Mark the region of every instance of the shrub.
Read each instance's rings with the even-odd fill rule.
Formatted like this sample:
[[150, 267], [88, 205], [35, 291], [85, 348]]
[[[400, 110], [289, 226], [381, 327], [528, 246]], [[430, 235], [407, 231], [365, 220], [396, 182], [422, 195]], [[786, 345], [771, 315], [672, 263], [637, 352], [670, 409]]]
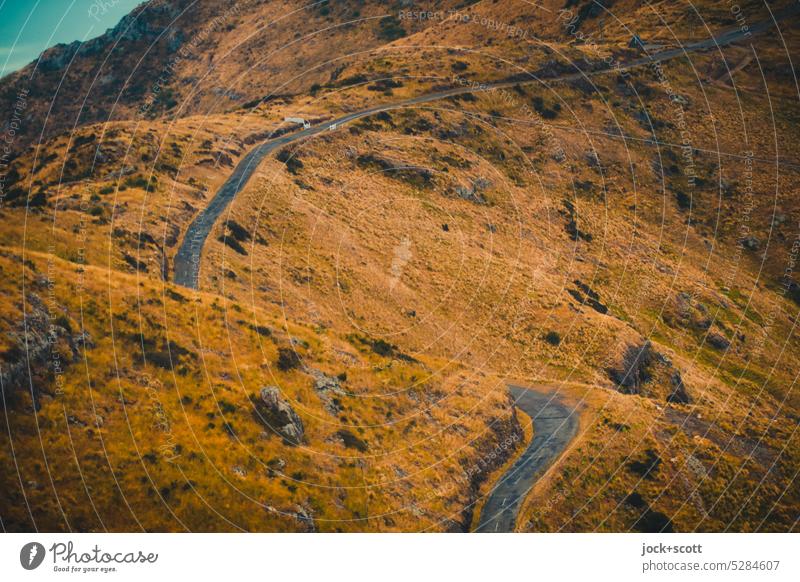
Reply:
[[184, 296], [177, 292], [169, 288], [165, 289], [165, 295], [171, 299], [180, 303], [184, 303], [188, 301]]
[[[150, 192], [154, 192], [156, 188], [157, 176], [152, 176], [149, 180], [141, 175], [138, 175], [127, 178], [124, 184], [125, 186], [130, 187], [140, 188]], [[120, 188], [121, 191], [124, 188]]]
[[232, 236], [228, 236], [227, 234], [223, 234], [218, 237], [218, 241], [221, 242], [229, 247], [239, 254], [242, 255], [246, 255], [248, 254], [245, 248]]
[[46, 196], [43, 190], [40, 190], [30, 198], [28, 203], [30, 208], [37, 207], [41, 207], [46, 206], [47, 201]]
[[225, 414], [233, 414], [237, 410], [237, 406], [223, 399], [219, 399], [219, 404], [220, 410]]
[[277, 159], [285, 164], [288, 171], [293, 175], [297, 175], [299, 171], [304, 165], [301, 160], [288, 149], [283, 149], [276, 155]]
[[345, 447], [348, 448], [353, 448], [363, 453], [367, 451], [368, 447], [367, 443], [345, 428], [336, 433], [342, 440]]
[[277, 364], [278, 369], [285, 372], [299, 367], [301, 360], [298, 354], [293, 349], [287, 348], [279, 348]]
[[675, 194], [677, 203], [680, 210], [688, 210], [692, 207], [692, 202], [691, 197], [682, 191], [677, 191]]
[[556, 118], [561, 108], [559, 104], [555, 104], [553, 108], [548, 108], [541, 96], [533, 96], [532, 103], [535, 110], [540, 114], [543, 119], [551, 120]]
[[384, 40], [391, 41], [404, 37], [406, 33], [397, 17], [392, 14], [381, 19], [379, 23], [380, 27], [378, 33], [378, 37]]
[[558, 346], [561, 342], [561, 338], [559, 333], [555, 331], [548, 331], [544, 338], [546, 342], [554, 346]]
[[68, 317], [64, 314], [60, 314], [54, 319], [53, 323], [57, 326], [64, 328], [69, 334], [73, 333], [72, 325]]
[[260, 335], [265, 337], [269, 337], [272, 333], [270, 328], [266, 326], [256, 325], [250, 325], [249, 327], [255, 332]]
[[228, 220], [224, 223], [226, 228], [237, 241], [242, 242], [249, 240], [251, 237], [248, 231], [243, 227], [234, 221], [232, 220]]

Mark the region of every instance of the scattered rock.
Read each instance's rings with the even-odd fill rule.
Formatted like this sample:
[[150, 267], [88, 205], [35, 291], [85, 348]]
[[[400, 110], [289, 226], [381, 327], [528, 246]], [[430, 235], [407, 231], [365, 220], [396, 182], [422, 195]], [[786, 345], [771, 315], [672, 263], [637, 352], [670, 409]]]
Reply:
[[585, 159], [588, 166], [597, 172], [602, 173], [603, 168], [598, 154], [595, 150], [589, 150], [585, 152]]
[[712, 347], [719, 350], [727, 350], [730, 346], [730, 341], [726, 337], [721, 334], [717, 332], [712, 332], [708, 334], [706, 339], [707, 343]]
[[432, 186], [434, 176], [431, 170], [401, 161], [370, 153], [357, 156], [356, 163], [363, 168], [381, 171], [388, 177], [402, 181], [421, 189]]
[[313, 518], [313, 510], [307, 506], [299, 505], [294, 506], [290, 509], [280, 510], [272, 506], [266, 504], [265, 509], [268, 513], [291, 518], [297, 521], [300, 525], [299, 531], [307, 533], [312, 533], [316, 532], [316, 527]]
[[698, 458], [691, 454], [690, 453], [686, 459], [686, 465], [696, 479], [704, 479], [708, 476], [708, 472], [702, 462]]
[[314, 389], [320, 397], [324, 404], [326, 411], [336, 417], [342, 410], [342, 406], [338, 396], [345, 393], [341, 386], [340, 379], [327, 375], [319, 370], [309, 369], [308, 372], [314, 380]]
[[709, 315], [708, 309], [704, 304], [693, 297], [690, 293], [685, 292], [681, 292], [677, 294], [674, 302], [665, 309], [662, 315], [664, 322], [671, 327], [690, 328], [699, 331], [703, 331], [707, 330], [711, 327], [712, 321]]
[[234, 101], [241, 101], [245, 98], [243, 95], [233, 90], [219, 87], [212, 88], [212, 92], [215, 96], [220, 97], [226, 97]]
[[469, 186], [458, 185], [454, 187], [453, 192], [456, 197], [463, 199], [476, 204], [483, 205], [488, 204], [488, 200], [484, 194], [491, 184], [489, 180], [480, 177], [478, 178], [471, 179]]
[[267, 466], [267, 475], [270, 477], [274, 477], [282, 474], [286, 466], [286, 462], [280, 458], [275, 458], [268, 461]]
[[294, 347], [308, 348], [309, 346], [308, 342], [307, 342], [301, 338], [290, 336], [289, 339], [289, 343]]
[[309, 508], [300, 505], [296, 505], [292, 514], [295, 520], [297, 520], [302, 527], [303, 531], [307, 533], [312, 533], [316, 532], [316, 527], [313, 518], [313, 511]]

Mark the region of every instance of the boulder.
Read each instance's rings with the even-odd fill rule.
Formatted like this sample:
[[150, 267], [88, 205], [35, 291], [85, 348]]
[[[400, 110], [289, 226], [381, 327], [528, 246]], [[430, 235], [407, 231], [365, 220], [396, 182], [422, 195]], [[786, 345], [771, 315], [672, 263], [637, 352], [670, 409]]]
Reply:
[[255, 402], [255, 415], [257, 420], [282, 437], [285, 443], [292, 445], [296, 445], [304, 441], [304, 427], [301, 419], [288, 402], [281, 396], [280, 389], [275, 386], [269, 386], [261, 389], [259, 396]]
[[629, 346], [625, 351], [620, 365], [609, 370], [609, 375], [614, 382], [618, 385], [618, 390], [623, 393], [630, 394], [640, 394], [642, 385], [648, 382], [651, 378], [651, 374], [649, 370], [654, 358], [654, 353], [651, 342], [647, 341], [639, 346]]

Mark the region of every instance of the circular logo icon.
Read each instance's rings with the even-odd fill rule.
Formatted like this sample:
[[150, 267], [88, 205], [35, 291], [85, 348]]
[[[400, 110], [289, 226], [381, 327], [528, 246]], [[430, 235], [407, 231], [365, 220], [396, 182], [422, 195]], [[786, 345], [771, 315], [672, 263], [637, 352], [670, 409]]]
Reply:
[[23, 568], [27, 570], [33, 570], [40, 566], [45, 557], [45, 549], [43, 545], [37, 542], [30, 542], [23, 546], [20, 552], [20, 562]]

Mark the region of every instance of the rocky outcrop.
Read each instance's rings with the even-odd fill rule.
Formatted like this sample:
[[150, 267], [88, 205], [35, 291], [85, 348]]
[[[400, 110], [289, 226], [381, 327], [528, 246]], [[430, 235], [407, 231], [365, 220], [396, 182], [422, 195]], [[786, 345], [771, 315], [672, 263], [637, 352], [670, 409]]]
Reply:
[[639, 346], [629, 346], [625, 351], [619, 366], [609, 369], [609, 376], [617, 385], [620, 392], [628, 394], [641, 394], [642, 386], [651, 380], [650, 368], [654, 360], [654, 353], [651, 342], [647, 341]]
[[47, 307], [38, 295], [30, 293], [27, 302], [28, 311], [16, 328], [5, 333], [12, 347], [0, 353], [0, 384], [3, 388], [6, 403], [14, 403], [24, 393], [31, 393], [34, 409], [39, 410], [41, 406], [40, 395], [49, 393], [54, 379], [57, 383], [66, 368], [78, 359], [82, 348], [94, 346], [88, 332], [73, 333], [68, 318], [63, 315], [53, 318]]
[[625, 394], [636, 394], [646, 397], [663, 399], [672, 403], [688, 404], [691, 399], [682, 378], [680, 371], [675, 368], [671, 360], [666, 356], [656, 351], [649, 340], [639, 345], [631, 345], [626, 348], [618, 365], [609, 368], [608, 373], [610, 378], [617, 386], [618, 391]]
[[297, 445], [304, 441], [304, 426], [299, 416], [291, 406], [281, 395], [280, 389], [275, 386], [269, 386], [261, 389], [258, 397], [254, 399], [255, 410], [254, 414], [257, 420], [282, 437], [286, 444]]
[[56, 71], [60, 69], [64, 69], [67, 64], [72, 60], [81, 45], [80, 41], [75, 41], [68, 44], [58, 44], [44, 51], [39, 58], [39, 66], [42, 71]]

